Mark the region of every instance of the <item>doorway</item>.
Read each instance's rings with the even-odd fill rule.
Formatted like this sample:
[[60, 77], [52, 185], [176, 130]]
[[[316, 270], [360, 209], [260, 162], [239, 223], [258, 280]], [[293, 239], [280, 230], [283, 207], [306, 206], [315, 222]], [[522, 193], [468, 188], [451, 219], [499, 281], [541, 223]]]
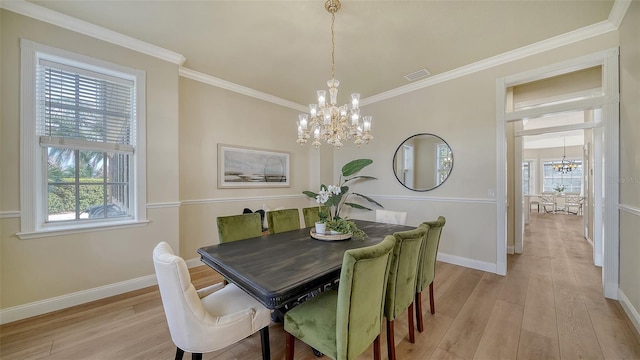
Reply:
[[[496, 186], [497, 244], [496, 248], [497, 254], [496, 269], [498, 274], [506, 274], [507, 234], [507, 208], [509, 197], [517, 198], [520, 191], [507, 193], [508, 176], [507, 161], [507, 124], [547, 114], [554, 114], [585, 109], [599, 109], [599, 116], [581, 127], [593, 129], [593, 152], [594, 166], [593, 181], [590, 185], [594, 190], [592, 215], [594, 231], [594, 248], [602, 248], [602, 274], [604, 295], [608, 298], [617, 299], [619, 258], [618, 210], [617, 205], [620, 185], [616, 182], [604, 182], [606, 176], [616, 176], [619, 172], [619, 151], [617, 147], [619, 135], [619, 115], [618, 48], [601, 52], [503, 78], [497, 80], [497, 117], [497, 182]], [[589, 72], [595, 67], [600, 85], [596, 87], [589, 87], [582, 91], [561, 89], [556, 100], [515, 109], [511, 89], [515, 86], [540, 82], [549, 79], [572, 75], [581, 71]], [[578, 125], [568, 128], [559, 127], [554, 129], [558, 131], [580, 129]], [[568, 82], [561, 81], [555, 83], [564, 85]], [[521, 205], [514, 208], [521, 210]], [[597, 243], [599, 237], [601, 244]]]

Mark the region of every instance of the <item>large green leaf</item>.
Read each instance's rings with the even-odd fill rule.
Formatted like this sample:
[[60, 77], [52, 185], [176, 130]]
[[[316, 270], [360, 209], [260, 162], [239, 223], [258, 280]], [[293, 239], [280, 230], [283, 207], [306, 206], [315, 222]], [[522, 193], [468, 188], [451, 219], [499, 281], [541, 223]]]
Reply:
[[342, 167], [342, 175], [345, 177], [352, 175], [358, 172], [364, 168], [374, 162], [370, 159], [355, 159], [357, 160], [353, 160], [346, 164]]
[[303, 191], [303, 195], [304, 194], [311, 198], [315, 199], [317, 195], [318, 194], [311, 191]]
[[348, 203], [346, 202], [343, 204], [349, 206], [353, 208], [365, 210], [372, 211], [372, 209], [366, 207], [356, 203]]
[[345, 180], [344, 183], [346, 183], [353, 180], [377, 180], [377, 178], [372, 176], [360, 175], [362, 176], [355, 176], [351, 178]]
[[359, 193], [354, 193], [352, 194], [363, 198], [370, 202], [375, 204], [381, 207], [382, 208], [384, 208], [383, 205], [382, 205], [373, 199], [367, 196], [363, 195]]

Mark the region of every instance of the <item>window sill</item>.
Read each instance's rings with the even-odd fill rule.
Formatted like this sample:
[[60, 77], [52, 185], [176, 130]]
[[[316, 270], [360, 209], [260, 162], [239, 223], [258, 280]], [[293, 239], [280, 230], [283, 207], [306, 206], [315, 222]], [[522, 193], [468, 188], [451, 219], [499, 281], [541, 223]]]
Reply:
[[72, 226], [64, 226], [46, 229], [38, 230], [31, 232], [20, 232], [16, 234], [20, 239], [31, 239], [47, 237], [58, 236], [81, 233], [101, 231], [118, 229], [136, 227], [145, 226], [151, 221], [147, 220], [136, 221], [138, 220], [130, 220], [132, 221], [127, 221], [105, 224], [104, 223], [98, 224], [89, 224], [80, 226], [76, 225]]

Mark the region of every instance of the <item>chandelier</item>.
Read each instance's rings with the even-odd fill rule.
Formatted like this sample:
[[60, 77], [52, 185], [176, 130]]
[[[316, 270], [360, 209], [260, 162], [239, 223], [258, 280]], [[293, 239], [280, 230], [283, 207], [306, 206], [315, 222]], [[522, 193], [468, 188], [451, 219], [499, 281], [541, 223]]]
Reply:
[[565, 174], [572, 171], [579, 166], [574, 161], [566, 160], [566, 138], [564, 138], [563, 155], [562, 160], [560, 163], [556, 163], [552, 165], [552, 168], [557, 171], [562, 173]]
[[297, 141], [302, 147], [313, 134], [313, 144], [316, 149], [321, 145], [320, 139], [339, 149], [343, 145], [342, 140], [353, 138], [356, 145], [367, 144], [374, 137], [370, 136], [372, 116], [365, 116], [361, 117], [359, 108], [360, 94], [356, 93], [351, 94], [351, 106], [345, 105], [337, 107], [337, 98], [339, 81], [335, 79], [335, 51], [334, 30], [335, 14], [340, 8], [341, 4], [339, 0], [327, 0], [324, 7], [331, 15], [331, 42], [332, 46], [331, 59], [332, 63], [331, 72], [331, 79], [327, 83], [329, 90], [329, 99], [327, 100], [325, 90], [317, 90], [317, 104], [309, 104], [309, 114], [299, 114], [297, 124], [298, 137]]

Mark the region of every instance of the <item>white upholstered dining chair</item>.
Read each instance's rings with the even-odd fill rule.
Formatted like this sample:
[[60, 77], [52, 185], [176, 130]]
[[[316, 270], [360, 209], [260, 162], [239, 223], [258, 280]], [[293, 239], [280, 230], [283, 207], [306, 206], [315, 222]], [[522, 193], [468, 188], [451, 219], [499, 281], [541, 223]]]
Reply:
[[406, 225], [407, 217], [407, 212], [394, 211], [377, 209], [375, 214], [376, 218], [376, 222], [392, 224]]
[[188, 269], [183, 259], [175, 255], [167, 242], [160, 242], [153, 251], [153, 260], [161, 297], [172, 340], [177, 347], [175, 359], [182, 359], [185, 351], [192, 352], [192, 359], [202, 359], [202, 353], [215, 351], [236, 343], [260, 330], [263, 359], [270, 359], [268, 327], [270, 323], [270, 311], [234, 284], [225, 285], [220, 283], [198, 290], [192, 285]]

